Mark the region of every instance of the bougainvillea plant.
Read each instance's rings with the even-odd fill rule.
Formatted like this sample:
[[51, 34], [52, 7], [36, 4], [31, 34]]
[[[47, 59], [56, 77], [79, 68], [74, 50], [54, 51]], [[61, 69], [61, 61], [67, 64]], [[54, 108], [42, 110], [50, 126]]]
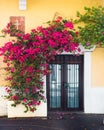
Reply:
[[15, 29], [15, 26], [9, 23], [6, 29], [2, 31], [6, 34], [11, 34], [15, 35], [16, 39], [8, 42], [1, 48], [0, 49], [0, 54], [4, 57], [3, 62], [7, 64], [6, 70], [8, 73], [8, 77], [5, 79], [10, 82], [10, 86], [6, 87], [6, 90], [8, 94], [7, 99], [14, 101], [14, 104], [11, 105], [15, 106], [18, 104], [22, 103], [26, 108], [25, 112], [30, 111], [34, 112], [35, 111], [37, 106], [41, 104], [42, 101], [45, 101], [44, 92], [44, 86], [43, 77], [50, 73], [49, 67], [48, 64], [50, 60], [54, 60], [54, 56], [63, 52], [63, 51], [70, 52], [74, 53], [80, 51], [79, 46], [77, 39], [78, 32], [75, 32], [73, 23], [69, 20], [64, 20], [62, 17], [58, 16], [57, 18], [52, 21], [47, 22], [46, 26], [45, 27], [41, 26], [36, 28], [37, 29], [32, 29], [30, 33], [23, 34], [23, 33]]

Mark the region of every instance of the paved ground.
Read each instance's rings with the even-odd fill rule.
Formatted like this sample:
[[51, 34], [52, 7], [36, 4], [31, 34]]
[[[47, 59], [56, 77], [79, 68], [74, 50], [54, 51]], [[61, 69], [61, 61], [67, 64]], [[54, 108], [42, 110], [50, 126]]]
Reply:
[[6, 117], [4, 117], [0, 118], [0, 130], [104, 130], [104, 125], [103, 123], [104, 115], [95, 114], [91, 114], [75, 113], [56, 113], [58, 112], [51, 114], [48, 117], [48, 119], [44, 119], [28, 118], [15, 118], [9, 119]]

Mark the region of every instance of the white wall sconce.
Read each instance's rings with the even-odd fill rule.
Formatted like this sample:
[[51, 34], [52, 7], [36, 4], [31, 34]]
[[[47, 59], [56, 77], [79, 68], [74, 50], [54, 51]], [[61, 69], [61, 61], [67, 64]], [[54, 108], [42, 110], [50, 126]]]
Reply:
[[19, 0], [19, 10], [26, 10], [27, 1], [25, 0]]

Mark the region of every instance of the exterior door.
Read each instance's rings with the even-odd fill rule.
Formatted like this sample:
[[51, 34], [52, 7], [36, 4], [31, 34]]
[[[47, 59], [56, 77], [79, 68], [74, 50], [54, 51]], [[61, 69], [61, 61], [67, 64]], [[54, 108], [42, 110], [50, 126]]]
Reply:
[[76, 110], [83, 111], [83, 55], [78, 56], [68, 55], [57, 55], [56, 57], [55, 55], [55, 60], [50, 62], [50, 64], [51, 74], [47, 76], [47, 92], [48, 108], [49, 112], [51, 110], [62, 110], [60, 111]]

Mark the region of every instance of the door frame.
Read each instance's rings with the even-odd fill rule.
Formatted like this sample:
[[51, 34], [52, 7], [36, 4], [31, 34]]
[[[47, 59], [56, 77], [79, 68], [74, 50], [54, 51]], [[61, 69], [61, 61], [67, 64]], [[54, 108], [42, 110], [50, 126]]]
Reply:
[[[58, 110], [61, 111], [62, 109], [62, 112], [64, 108], [65, 111], [84, 111], [84, 55], [80, 55], [80, 56], [82, 59], [81, 60], [83, 61], [78, 61], [77, 59], [74, 61], [67, 61], [71, 63], [69, 64], [79, 64], [82, 66], [79, 66], [83, 68], [80, 70], [81, 75], [80, 73], [79, 82], [80, 82], [79, 85], [80, 83], [79, 92], [80, 93], [79, 96], [80, 96], [79, 99], [79, 108], [76, 108], [72, 109], [74, 108], [70, 109], [72, 108], [68, 109], [66, 108], [65, 110], [65, 106], [67, 106], [66, 103], [67, 105], [67, 101], [66, 100], [62, 98], [61, 104], [62, 102], [61, 106], [62, 104], [62, 108], [58, 109], [60, 108], [57, 109], [57, 108], [52, 110]], [[48, 84], [49, 78], [49, 76], [47, 76], [46, 79], [46, 83], [47, 89], [46, 87], [47, 93], [47, 99], [49, 99], [50, 95], [49, 97], [50, 86], [48, 89], [49, 83]], [[49, 107], [50, 101], [51, 100], [47, 100], [47, 103], [48, 111], [51, 111], [52, 109]], [[62, 61], [58, 60], [58, 57], [57, 60], [56, 62], [55, 60], [49, 63], [58, 64]], [[65, 55], [67, 59], [67, 57], [73, 57], [73, 55]], [[63, 90], [63, 86], [61, 91], [63, 92], [60, 92], [64, 94], [62, 95], [66, 94], [62, 91]], [[63, 56], [62, 53], [61, 55], [57, 55], [56, 57], [60, 56], [59, 57]], [[64, 104], [62, 103], [65, 102]]]

